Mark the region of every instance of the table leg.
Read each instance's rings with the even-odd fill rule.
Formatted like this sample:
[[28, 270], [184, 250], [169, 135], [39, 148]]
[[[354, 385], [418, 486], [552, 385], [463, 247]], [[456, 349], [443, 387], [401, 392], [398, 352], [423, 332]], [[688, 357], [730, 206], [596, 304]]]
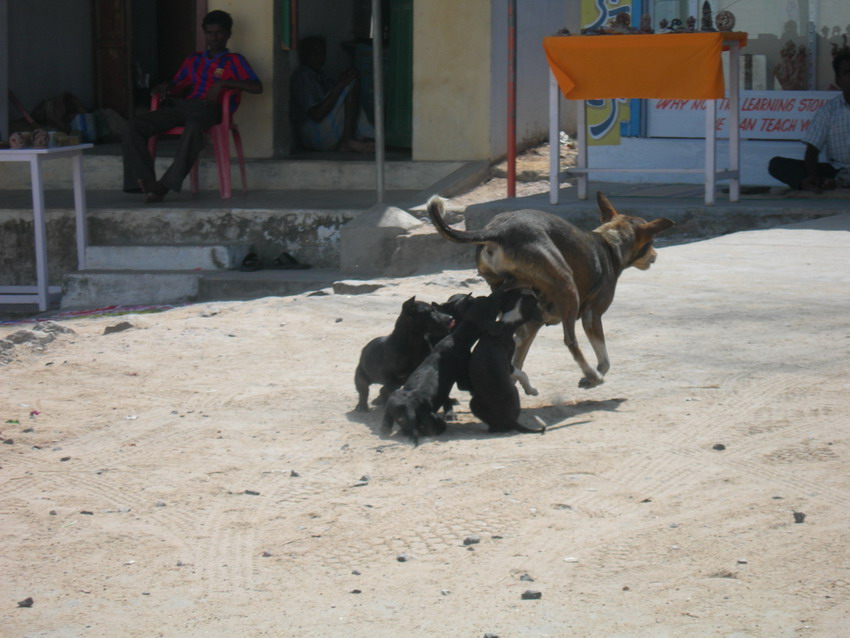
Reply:
[[730, 180], [729, 198], [731, 202], [739, 201], [740, 191], [740, 138], [739, 81], [739, 66], [740, 42], [736, 40], [730, 44], [729, 53], [729, 75], [730, 79], [729, 98], [729, 153], [730, 169], [733, 174]]
[[44, 217], [44, 194], [41, 173], [41, 158], [37, 156], [30, 160], [32, 196], [33, 204], [33, 220], [37, 286], [36, 285], [39, 311], [47, 311], [49, 302], [48, 287], [47, 252], [46, 224]]
[[550, 193], [549, 202], [554, 205], [559, 203], [560, 177], [560, 109], [559, 89], [555, 78], [550, 69], [549, 78], [549, 166], [550, 170], [549, 183]]
[[[577, 116], [577, 149], [576, 164], [577, 168], [584, 169], [588, 167], [587, 133], [586, 112], [586, 100], [579, 100], [576, 102]], [[583, 200], [587, 199], [588, 185], [588, 174], [585, 170], [578, 174], [578, 190], [577, 195], [578, 199]]]
[[74, 200], [75, 204], [76, 230], [76, 241], [78, 261], [78, 270], [85, 270], [86, 264], [87, 233], [86, 216], [86, 204], [83, 169], [82, 155], [78, 154], [72, 158], [73, 168]]
[[712, 99], [706, 100], [705, 145], [705, 205], [713, 205], [715, 202], [715, 189], [717, 173], [716, 170], [716, 101]]

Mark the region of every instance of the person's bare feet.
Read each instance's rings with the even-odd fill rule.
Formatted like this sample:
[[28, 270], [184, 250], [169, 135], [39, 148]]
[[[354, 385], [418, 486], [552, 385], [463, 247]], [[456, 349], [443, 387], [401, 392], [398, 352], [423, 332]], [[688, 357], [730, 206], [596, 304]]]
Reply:
[[140, 187], [145, 194], [145, 203], [148, 204], [161, 202], [164, 198], [168, 191], [167, 187], [157, 181], [140, 180], [138, 182]]
[[339, 150], [343, 152], [371, 153], [375, 152], [375, 145], [374, 141], [350, 139], [340, 143]]

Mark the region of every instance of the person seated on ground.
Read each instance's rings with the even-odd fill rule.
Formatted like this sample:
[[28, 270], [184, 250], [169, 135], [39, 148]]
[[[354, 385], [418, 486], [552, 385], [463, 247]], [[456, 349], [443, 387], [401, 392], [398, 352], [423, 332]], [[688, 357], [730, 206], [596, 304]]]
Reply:
[[302, 147], [308, 150], [324, 151], [333, 150], [366, 153], [374, 151], [374, 142], [357, 138], [357, 129], [360, 116], [359, 83], [357, 72], [352, 68], [343, 72], [335, 82], [321, 71], [327, 56], [326, 41], [320, 36], [308, 36], [299, 43], [300, 65], [293, 73], [290, 83], [291, 117], [294, 130]]
[[[221, 121], [222, 113], [220, 95], [226, 89], [238, 89], [249, 93], [260, 94], [263, 90], [263, 85], [244, 57], [227, 49], [227, 44], [232, 32], [233, 20], [227, 12], [216, 10], [205, 15], [202, 23], [206, 42], [206, 51], [194, 53], [186, 58], [170, 82], [154, 87], [153, 93], [165, 98], [158, 109], [130, 118], [122, 134], [124, 169], [124, 192], [145, 192], [147, 204], [161, 201], [169, 191], [180, 192], [183, 181], [192, 168], [205, 144], [204, 131]], [[160, 179], [156, 179], [154, 161], [148, 150], [148, 138], [177, 126], [184, 127], [173, 162]]]
[[825, 104], [816, 112], [811, 124], [804, 134], [802, 140], [806, 145], [804, 160], [779, 157], [770, 159], [768, 170], [771, 176], [796, 190], [830, 190], [837, 187], [850, 188], [850, 52], [843, 52], [835, 56], [832, 63], [835, 74], [835, 84], [843, 92]]

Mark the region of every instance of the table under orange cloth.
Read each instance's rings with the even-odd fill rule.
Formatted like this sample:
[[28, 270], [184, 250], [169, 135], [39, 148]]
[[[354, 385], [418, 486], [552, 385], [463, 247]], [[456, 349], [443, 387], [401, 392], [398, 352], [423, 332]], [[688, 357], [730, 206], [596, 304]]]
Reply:
[[724, 41], [737, 40], [742, 48], [746, 44], [747, 32], [710, 32], [705, 33], [647, 34], [595, 36], [554, 36], [544, 38], [543, 45], [550, 68], [564, 96], [572, 100], [612, 98], [644, 98], [719, 99], [724, 97], [724, 82], [720, 52], [724, 49]]

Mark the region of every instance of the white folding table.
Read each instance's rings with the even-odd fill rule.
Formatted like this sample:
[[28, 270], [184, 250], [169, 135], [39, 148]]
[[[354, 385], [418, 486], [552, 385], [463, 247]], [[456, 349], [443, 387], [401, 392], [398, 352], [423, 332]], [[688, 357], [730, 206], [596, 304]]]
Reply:
[[[577, 166], [566, 171], [577, 176], [578, 199], [587, 199], [588, 173], [623, 172], [685, 173], [705, 173], [705, 204], [712, 205], [715, 201], [715, 185], [718, 180], [729, 179], [729, 201], [738, 201], [740, 192], [739, 94], [738, 77], [740, 49], [746, 44], [747, 34], [736, 31], [692, 34], [581, 36], [554, 36], [543, 39], [550, 68], [549, 103], [550, 183], [550, 202], [555, 205], [559, 202], [560, 170], [560, 90], [568, 91], [567, 98], [577, 100]], [[585, 104], [586, 99], [617, 98], [676, 97], [687, 98], [714, 97], [705, 101], [705, 166], [701, 168], [643, 168], [636, 166], [617, 168], [594, 168], [589, 166]], [[722, 83], [720, 49], [730, 51], [729, 64], [729, 167], [721, 171], [716, 169], [716, 100], [722, 97]], [[696, 56], [689, 48], [695, 41], [714, 44], [710, 54], [703, 51], [699, 61], [709, 73], [693, 68]], [[702, 95], [687, 94], [695, 90]], [[687, 82], [687, 89], [680, 88]]]
[[42, 169], [43, 162], [54, 159], [70, 158], [72, 164], [75, 212], [76, 220], [76, 241], [78, 264], [78, 269], [84, 269], [87, 240], [86, 227], [86, 207], [82, 155], [82, 151], [94, 145], [88, 143], [69, 146], [44, 148], [0, 149], [0, 162], [28, 162], [30, 166], [36, 270], [36, 286], [0, 286], [0, 302], [11, 303], [37, 303], [40, 312], [47, 310], [49, 305], [49, 295], [62, 292], [59, 286], [48, 286], [48, 261]]

